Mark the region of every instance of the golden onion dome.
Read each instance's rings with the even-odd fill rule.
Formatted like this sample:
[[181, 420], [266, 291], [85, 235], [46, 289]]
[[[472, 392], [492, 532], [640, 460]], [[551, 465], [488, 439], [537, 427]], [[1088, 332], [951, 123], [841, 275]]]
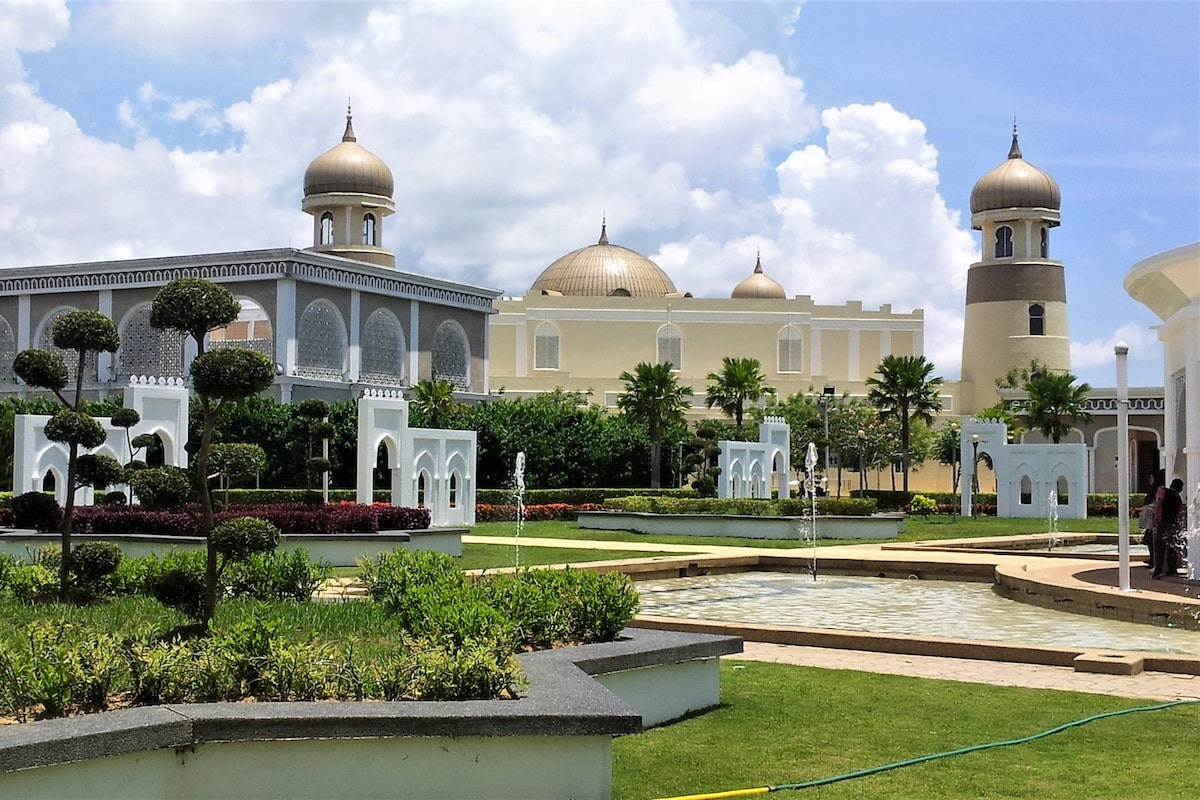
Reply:
[[568, 296], [607, 296], [660, 297], [677, 292], [672, 281], [657, 264], [635, 251], [609, 243], [606, 232], [606, 223], [602, 223], [601, 235], [597, 244], [577, 249], [557, 259], [539, 275], [530, 288], [530, 293], [557, 294]]
[[312, 161], [304, 176], [304, 197], [318, 194], [337, 193], [370, 194], [392, 198], [394, 185], [392, 172], [384, 161], [358, 144], [352, 127], [351, 116], [348, 110], [345, 132], [340, 143]]
[[781, 284], [764, 274], [761, 264], [761, 256], [759, 256], [752, 274], [737, 284], [733, 290], [730, 298], [739, 299], [751, 298], [756, 299], [786, 299], [786, 293]]
[[1017, 132], [1014, 125], [1012, 143], [1007, 160], [981, 178], [975, 185], [970, 196], [970, 208], [972, 214], [986, 211], [1013, 208], [1043, 208], [1059, 210], [1061, 202], [1060, 190], [1055, 180], [1049, 175], [1023, 160], [1018, 144]]

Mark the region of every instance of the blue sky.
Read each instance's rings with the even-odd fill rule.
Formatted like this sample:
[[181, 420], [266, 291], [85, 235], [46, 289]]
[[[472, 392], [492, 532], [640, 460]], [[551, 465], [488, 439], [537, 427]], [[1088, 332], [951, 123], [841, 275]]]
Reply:
[[1025, 159], [1054, 176], [1062, 189], [1062, 225], [1052, 236], [1052, 255], [1066, 264], [1074, 372], [1096, 386], [1114, 383], [1112, 346], [1121, 339], [1131, 346], [1131, 382], [1161, 386], [1161, 350], [1151, 329], [1157, 319], [1123, 292], [1122, 277], [1140, 259], [1200, 238], [1200, 3], [964, 2], [620, 3], [0, 3], [0, 228], [6, 235], [0, 267], [309, 244], [311, 223], [299, 210], [302, 174], [310, 160], [339, 141], [349, 95], [360, 144], [386, 159], [395, 174], [397, 211], [383, 232], [401, 267], [520, 293], [558, 255], [594, 241], [606, 213], [611, 240], [654, 257], [683, 291], [722, 297], [751, 270], [760, 249], [765, 270], [789, 291], [827, 303], [926, 309], [925, 351], [946, 377], [957, 377], [966, 271], [979, 254], [966, 203], [976, 180], [1005, 159], [1015, 116]]

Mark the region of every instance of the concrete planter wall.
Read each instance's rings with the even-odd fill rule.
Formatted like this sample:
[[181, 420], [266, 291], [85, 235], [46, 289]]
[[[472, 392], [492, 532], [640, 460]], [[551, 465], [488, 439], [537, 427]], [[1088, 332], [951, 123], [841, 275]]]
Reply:
[[718, 704], [717, 658], [742, 650], [740, 638], [628, 629], [617, 642], [527, 654], [521, 657], [530, 686], [526, 696], [514, 701], [319, 703], [226, 703], [149, 707], [0, 727], [0, 796], [29, 800], [73, 798], [203, 798], [287, 797], [297, 800], [337, 797], [440, 798], [610, 798], [612, 736], [626, 734]]
[[[430, 528], [421, 530], [352, 534], [298, 534], [281, 536], [279, 550], [288, 550], [300, 547], [306, 548], [314, 560], [323, 560], [334, 566], [353, 566], [358, 559], [375, 559], [379, 554], [399, 549], [434, 551], [460, 557], [463, 528]], [[161, 556], [173, 550], [203, 549], [203, 539], [198, 537], [137, 534], [75, 534], [71, 537], [74, 545], [88, 541], [106, 541], [115, 543], [127, 557]], [[0, 531], [0, 551], [28, 561], [43, 546], [58, 544], [61, 540], [58, 533], [39, 533], [29, 530]]]
[[[626, 530], [638, 533], [764, 539], [801, 539], [801, 530], [811, 522], [807, 517], [772, 517], [694, 514], [662, 514], [616, 511], [599, 511], [578, 513], [578, 528], [599, 530]], [[816, 518], [817, 537], [831, 539], [895, 539], [903, 529], [904, 517], [900, 514], [879, 514], [869, 517], [837, 516], [820, 516]]]

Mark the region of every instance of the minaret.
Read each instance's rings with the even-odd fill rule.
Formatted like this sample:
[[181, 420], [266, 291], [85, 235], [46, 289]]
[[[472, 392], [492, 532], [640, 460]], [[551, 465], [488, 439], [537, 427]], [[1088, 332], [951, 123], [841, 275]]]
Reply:
[[395, 267], [394, 253], [383, 246], [383, 219], [394, 212], [392, 173], [384, 161], [358, 144], [352, 125], [352, 116], [348, 105], [345, 131], [340, 143], [311, 162], [305, 174], [302, 209], [313, 216], [313, 250], [388, 267]]
[[1055, 371], [1070, 371], [1070, 361], [1064, 269], [1062, 263], [1050, 258], [1050, 230], [1060, 225], [1060, 190], [1053, 178], [1022, 159], [1015, 123], [1008, 159], [979, 180], [970, 194], [971, 228], [981, 231], [982, 247], [981, 260], [968, 267], [962, 359], [961, 413], [972, 414], [999, 401], [995, 382], [1014, 368], [1027, 367], [1033, 359]]

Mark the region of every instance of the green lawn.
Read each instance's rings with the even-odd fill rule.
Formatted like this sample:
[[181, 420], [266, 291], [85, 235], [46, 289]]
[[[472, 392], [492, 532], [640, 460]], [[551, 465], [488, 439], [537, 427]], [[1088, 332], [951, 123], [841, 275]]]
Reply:
[[[614, 741], [613, 797], [617, 800], [669, 797], [807, 782], [979, 744], [1021, 738], [1100, 713], [1158, 703], [1095, 695], [991, 686], [750, 662], [724, 660], [721, 670], [721, 707], [700, 716]], [[1033, 742], [949, 757], [805, 790], [804, 797], [857, 799], [998, 797], [1035, 800], [1135, 797], [1141, 800], [1194, 797], [1200, 789], [1200, 772], [1194, 761], [1200, 746], [1200, 704], [1102, 719]]]
[[[520, 549], [520, 566], [527, 566], [612, 560], [616, 559], [649, 557], [663, 555], [659, 552], [597, 549], [586, 549], [563, 547], [538, 547], [522, 545]], [[514, 546], [503, 544], [490, 545], [465, 543], [462, 547], [462, 556], [456, 561], [463, 570], [502, 568], [515, 566], [516, 554]], [[347, 577], [359, 575], [358, 567], [337, 567], [331, 571], [334, 577]]]

